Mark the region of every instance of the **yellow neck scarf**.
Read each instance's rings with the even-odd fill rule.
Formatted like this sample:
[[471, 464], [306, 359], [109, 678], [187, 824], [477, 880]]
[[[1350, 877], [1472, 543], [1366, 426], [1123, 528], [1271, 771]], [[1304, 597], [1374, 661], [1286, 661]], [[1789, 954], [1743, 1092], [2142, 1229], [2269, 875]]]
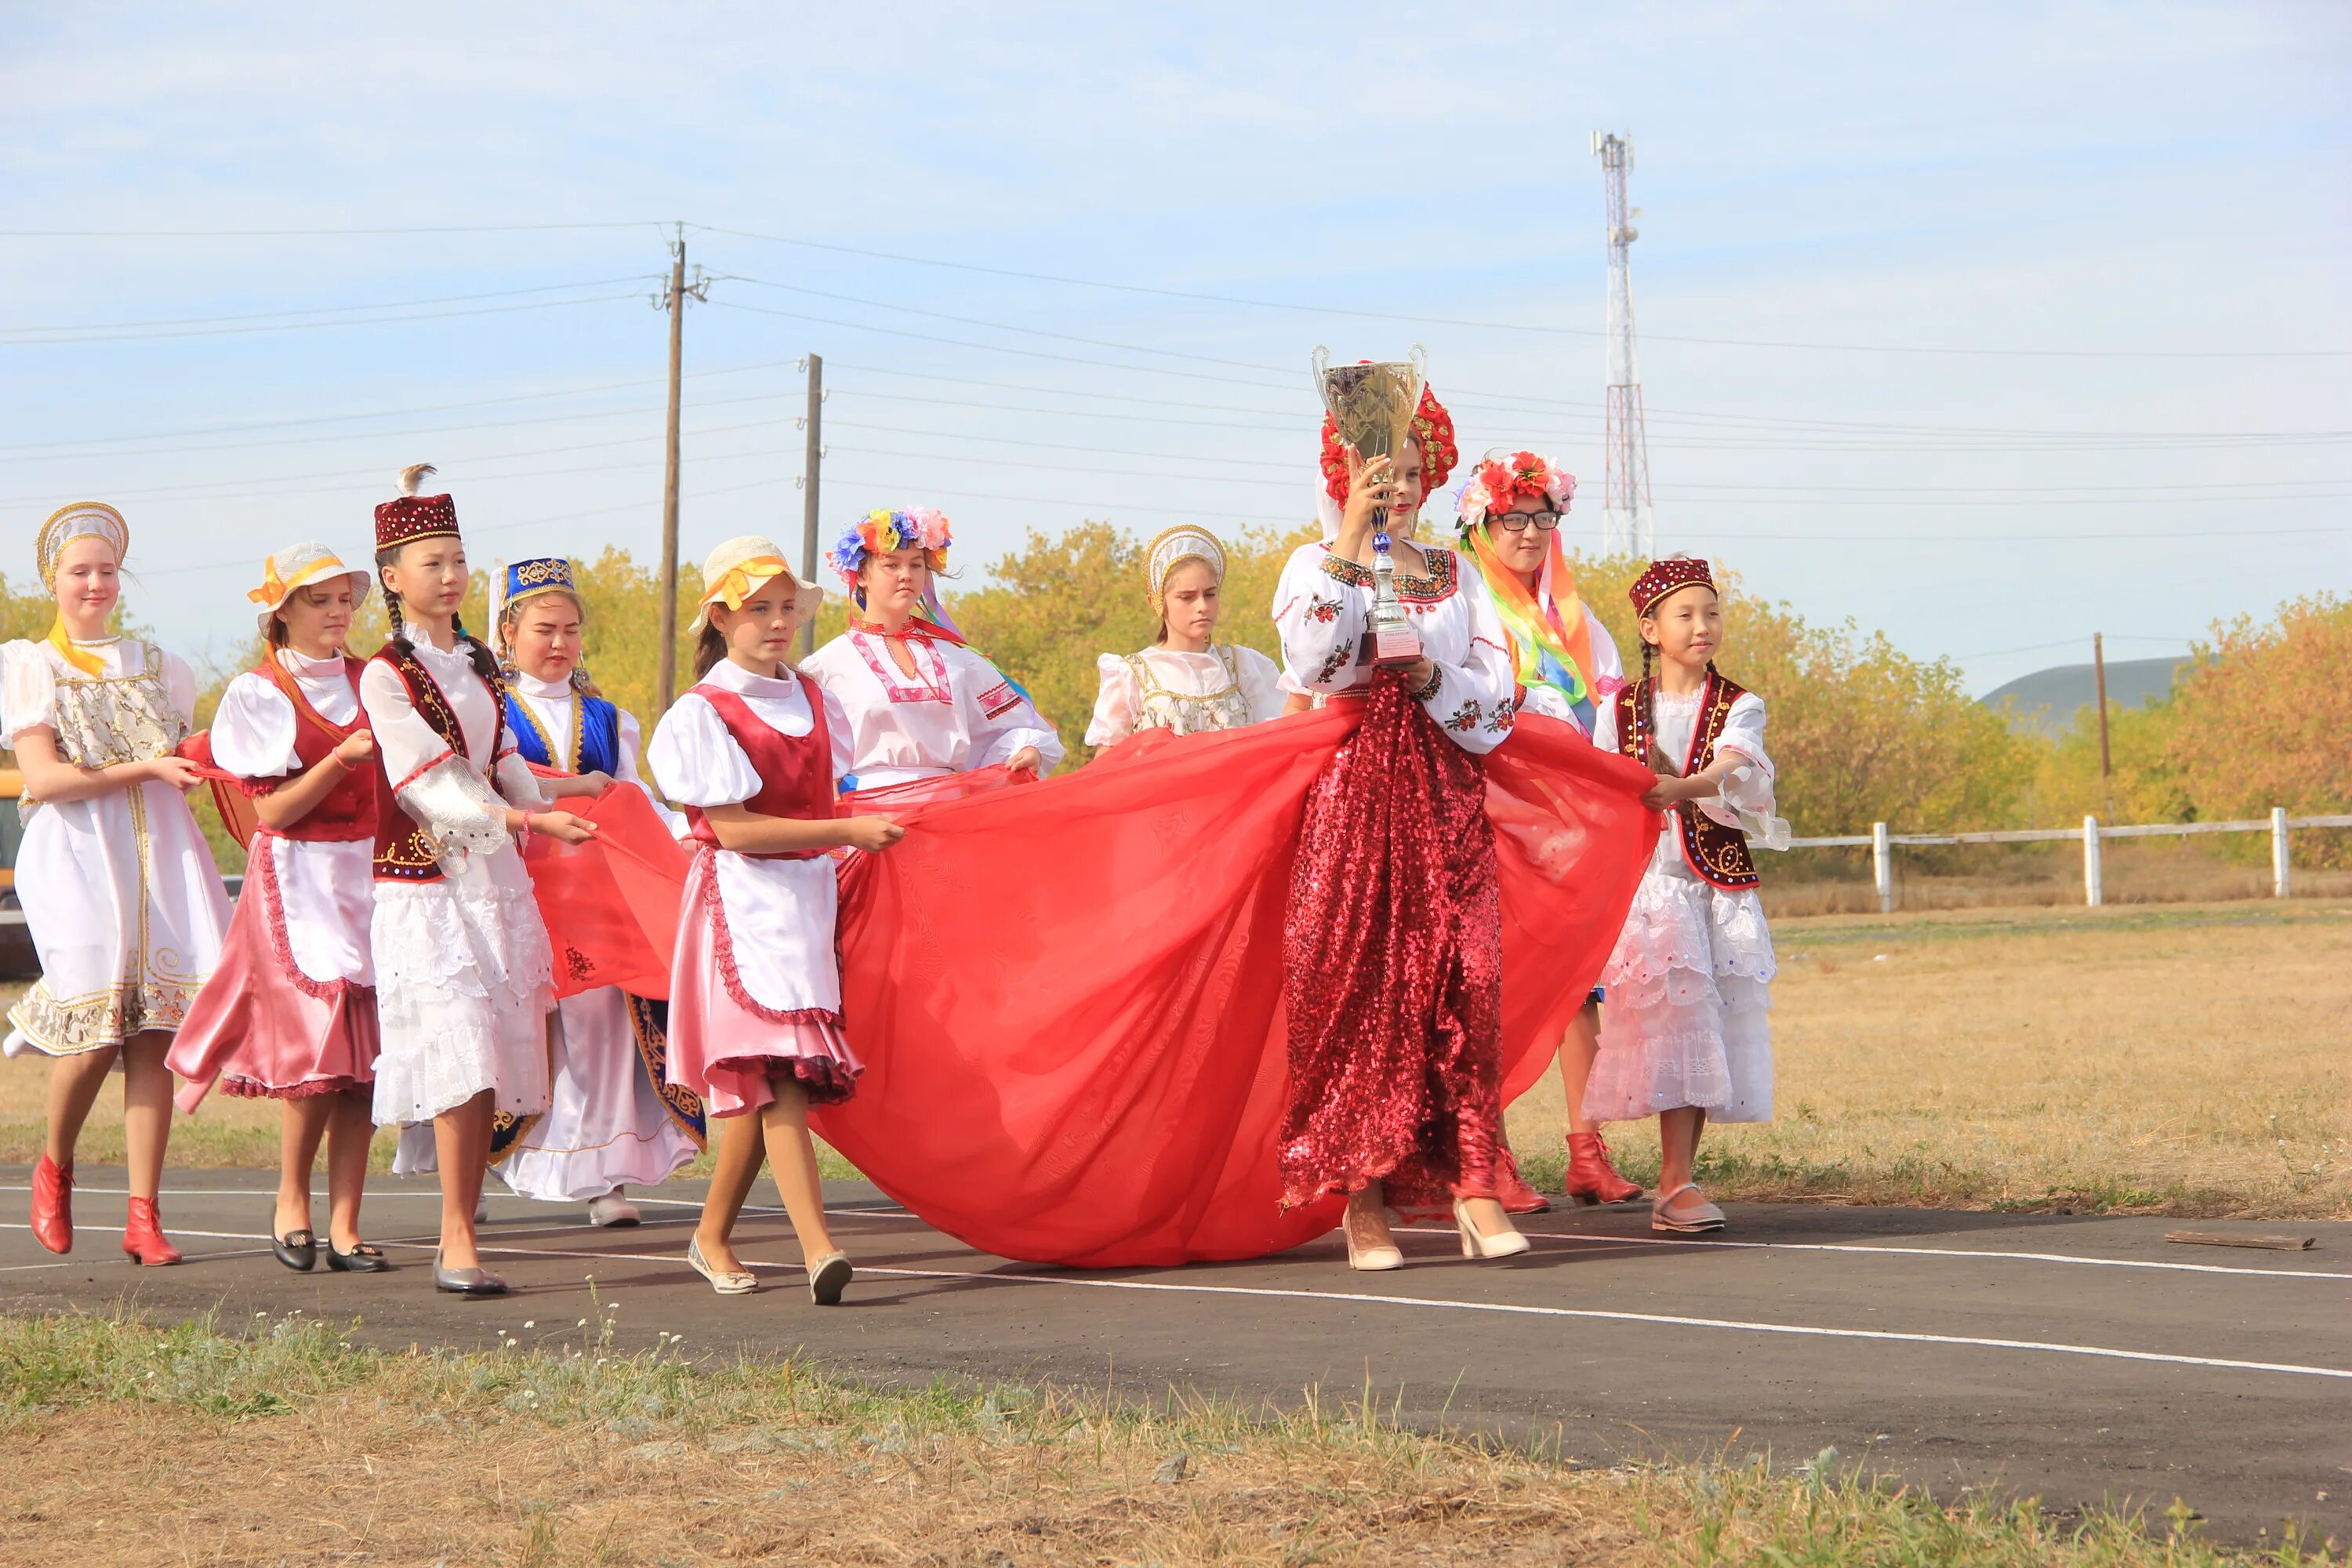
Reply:
[[93, 678], [102, 676], [105, 667], [103, 659], [96, 654], [77, 647], [68, 634], [61, 617], [53, 621], [47, 641], [69, 664]]

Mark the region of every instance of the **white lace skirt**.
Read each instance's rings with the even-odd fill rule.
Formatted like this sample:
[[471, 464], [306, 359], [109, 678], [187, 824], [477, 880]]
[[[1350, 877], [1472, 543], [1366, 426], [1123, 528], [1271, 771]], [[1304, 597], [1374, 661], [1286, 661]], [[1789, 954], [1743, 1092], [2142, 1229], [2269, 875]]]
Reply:
[[554, 1007], [550, 945], [519, 853], [503, 848], [444, 860], [445, 879], [433, 883], [377, 882], [371, 937], [382, 1040], [374, 1085], [373, 1117], [378, 1125], [424, 1122], [488, 1090], [497, 1110], [525, 1116], [548, 1109], [551, 1047], [546, 1019]]
[[1640, 1120], [1675, 1108], [1703, 1107], [1716, 1121], [1762, 1121], [1771, 1120], [1772, 1074], [1769, 987], [1776, 968], [1769, 929], [1757, 894], [1717, 890], [1676, 863], [1646, 871], [1602, 978], [1605, 994], [1598, 1054], [1588, 1084], [1584, 1110], [1595, 1121]]

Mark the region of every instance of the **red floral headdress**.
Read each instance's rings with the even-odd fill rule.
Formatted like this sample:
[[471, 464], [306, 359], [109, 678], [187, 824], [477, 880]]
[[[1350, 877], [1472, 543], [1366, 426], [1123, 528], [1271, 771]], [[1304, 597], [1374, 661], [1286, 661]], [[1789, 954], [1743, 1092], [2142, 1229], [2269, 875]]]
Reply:
[[[1458, 462], [1454, 427], [1449, 413], [1425, 384], [1412, 425], [1412, 436], [1422, 451], [1423, 495], [1432, 494], [1445, 481]], [[1336, 420], [1328, 414], [1322, 426], [1320, 461], [1328, 495], [1335, 501], [1345, 502], [1349, 490], [1349, 477], [1345, 451], [1339, 439]]]
[[1655, 605], [1673, 593], [1686, 586], [1701, 584], [1715, 588], [1708, 563], [1705, 559], [1678, 554], [1661, 560], [1653, 560], [1629, 589], [1629, 597], [1638, 616], [1648, 616]]

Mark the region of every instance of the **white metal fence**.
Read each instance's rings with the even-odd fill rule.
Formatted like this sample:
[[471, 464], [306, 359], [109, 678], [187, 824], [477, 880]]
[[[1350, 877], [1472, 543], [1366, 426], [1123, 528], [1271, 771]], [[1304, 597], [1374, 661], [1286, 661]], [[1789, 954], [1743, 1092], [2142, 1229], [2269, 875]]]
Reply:
[[2272, 837], [2273, 895], [2278, 898], [2289, 897], [2291, 875], [2289, 834], [2297, 829], [2352, 827], [2352, 815], [2289, 817], [2284, 807], [2273, 807], [2267, 819], [2103, 826], [2095, 816], [2086, 816], [2080, 828], [2001, 830], [1948, 834], [1892, 834], [1885, 822], [1874, 823], [1870, 835], [1791, 838], [1789, 848], [1868, 847], [1871, 850], [1875, 889], [1882, 912], [1895, 909], [1892, 854], [1894, 847], [2081, 841], [2086, 904], [2095, 908], [2103, 903], [2101, 846], [2105, 839], [2268, 831]]

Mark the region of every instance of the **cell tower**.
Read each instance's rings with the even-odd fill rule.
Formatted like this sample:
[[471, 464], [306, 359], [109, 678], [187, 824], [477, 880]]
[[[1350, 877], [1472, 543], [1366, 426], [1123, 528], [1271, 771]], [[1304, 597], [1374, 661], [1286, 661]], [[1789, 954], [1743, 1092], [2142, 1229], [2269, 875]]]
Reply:
[[1604, 168], [1609, 270], [1607, 373], [1604, 430], [1603, 552], [1650, 558], [1655, 548], [1643, 408], [1635, 343], [1629, 247], [1639, 234], [1633, 224], [1641, 210], [1628, 206], [1627, 176], [1634, 160], [1631, 140], [1611, 132], [1594, 132], [1590, 145]]

